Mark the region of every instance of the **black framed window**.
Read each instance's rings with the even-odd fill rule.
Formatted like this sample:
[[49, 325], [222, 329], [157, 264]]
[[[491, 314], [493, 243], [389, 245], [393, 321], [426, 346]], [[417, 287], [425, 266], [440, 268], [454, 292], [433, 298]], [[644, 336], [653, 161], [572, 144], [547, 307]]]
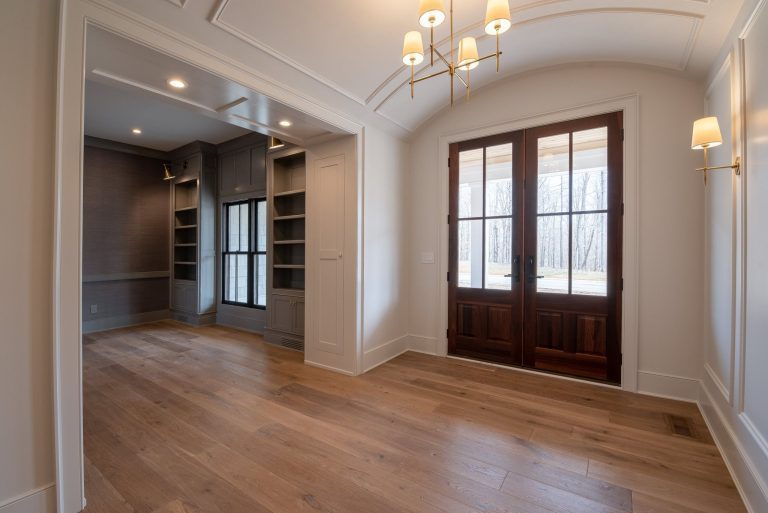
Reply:
[[262, 309], [266, 307], [266, 199], [251, 199], [225, 204], [223, 208], [224, 230], [222, 259], [223, 267], [222, 280], [223, 284], [223, 303]]

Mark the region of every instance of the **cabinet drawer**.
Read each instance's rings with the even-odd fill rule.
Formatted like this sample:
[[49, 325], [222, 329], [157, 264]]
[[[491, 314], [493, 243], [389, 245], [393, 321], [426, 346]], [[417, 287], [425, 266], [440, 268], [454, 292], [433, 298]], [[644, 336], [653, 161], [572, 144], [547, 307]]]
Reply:
[[174, 282], [172, 304], [174, 310], [189, 313], [196, 313], [197, 309], [197, 286], [193, 283], [184, 283]]

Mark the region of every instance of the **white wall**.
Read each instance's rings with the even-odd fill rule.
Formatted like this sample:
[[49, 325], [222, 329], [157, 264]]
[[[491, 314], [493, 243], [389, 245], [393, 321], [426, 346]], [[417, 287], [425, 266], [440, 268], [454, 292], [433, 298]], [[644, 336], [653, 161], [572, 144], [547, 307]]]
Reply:
[[409, 148], [406, 143], [379, 130], [370, 127], [365, 129], [364, 140], [364, 162], [363, 281], [364, 285], [363, 314], [363, 372], [382, 363], [407, 349], [408, 311], [407, 227], [409, 222], [407, 195], [407, 176]]
[[52, 378], [51, 304], [53, 194], [53, 148], [58, 5], [57, 0], [4, 1], [0, 25], [0, 61], [4, 64], [0, 77], [0, 154], [4, 160], [1, 169], [3, 185], [0, 189], [0, 232], [3, 241], [0, 256], [0, 324], [2, 331], [0, 342], [0, 511], [43, 511], [50, 506], [50, 488], [36, 495], [29, 495], [52, 485], [54, 480]]
[[440, 324], [440, 310], [448, 307], [439, 303], [438, 290], [443, 276], [437, 265], [420, 263], [422, 253], [439, 253], [438, 234], [445, 227], [445, 219], [440, 218], [438, 174], [447, 172], [447, 163], [438, 161], [438, 140], [440, 136], [513, 121], [637, 93], [640, 99], [639, 198], [639, 282], [639, 387], [646, 392], [696, 399], [701, 368], [702, 275], [703, 271], [701, 220], [703, 205], [701, 178], [692, 171], [700, 156], [690, 152], [690, 123], [703, 113], [703, 86], [682, 76], [648, 67], [580, 64], [541, 71], [505, 80], [474, 93], [469, 103], [461, 101], [451, 110], [446, 110], [422, 126], [414, 137], [411, 150], [410, 210], [410, 330], [413, 344], [420, 349], [440, 352], [445, 340]]
[[765, 66], [765, 50], [768, 46], [768, 9], [765, 1], [752, 0], [745, 3], [719, 60], [711, 70], [707, 98], [708, 113], [718, 116], [725, 143], [711, 152], [712, 165], [727, 164], [738, 155], [743, 156], [746, 165], [740, 178], [726, 171], [715, 171], [705, 193], [707, 212], [704, 229], [707, 240], [704, 281], [707, 286], [704, 367], [700, 400], [704, 414], [744, 497], [753, 512], [768, 511], [768, 402], [765, 395], [768, 388], [768, 346], [765, 341], [768, 328], [768, 235], [765, 228], [768, 211], [765, 200], [768, 194], [768, 70]]

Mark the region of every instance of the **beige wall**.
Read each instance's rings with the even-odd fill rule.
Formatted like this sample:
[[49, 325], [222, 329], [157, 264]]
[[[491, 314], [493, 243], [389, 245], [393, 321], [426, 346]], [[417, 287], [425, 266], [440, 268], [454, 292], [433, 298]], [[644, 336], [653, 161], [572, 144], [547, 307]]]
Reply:
[[0, 425], [0, 507], [13, 500], [54, 481], [52, 380], [51, 299], [53, 220], [53, 164], [58, 4], [56, 0], [14, 0], [4, 3], [0, 20], [0, 61], [3, 65], [0, 81], [0, 144], [2, 183], [0, 189], [0, 233], [3, 245], [0, 254]]
[[379, 130], [368, 127], [365, 131], [363, 200], [364, 210], [363, 233], [364, 247], [363, 272], [364, 286], [363, 309], [363, 371], [368, 369], [407, 349], [408, 310], [407, 227], [409, 223], [407, 196], [408, 144]]
[[438, 173], [448, 173], [446, 164], [438, 161], [438, 137], [471, 129], [504, 123], [637, 93], [640, 98], [639, 251], [639, 387], [646, 391], [694, 399], [698, 389], [701, 347], [702, 246], [701, 219], [703, 208], [700, 177], [691, 171], [698, 161], [690, 149], [690, 122], [703, 113], [703, 87], [697, 82], [655, 68], [614, 65], [575, 65], [528, 74], [500, 82], [476, 92], [468, 103], [462, 102], [424, 124], [414, 137], [411, 150], [410, 207], [410, 332], [417, 341], [444, 339], [439, 324], [441, 306], [438, 296], [439, 285], [444, 278], [437, 265], [420, 263], [421, 253], [439, 253], [437, 234], [445, 226], [445, 219], [440, 218]]
[[765, 200], [768, 190], [768, 71], [765, 65], [765, 50], [768, 45], [768, 2], [746, 1], [721, 56], [711, 70], [707, 98], [708, 113], [719, 118], [724, 144], [711, 150], [712, 165], [728, 164], [737, 156], [742, 156], [746, 162], [740, 178], [727, 171], [714, 171], [703, 194], [706, 199], [706, 214], [704, 227], [706, 264], [702, 281], [706, 284], [703, 370], [700, 403], [715, 437], [746, 501], [751, 505], [751, 511], [768, 511], [768, 403], [765, 393], [768, 388], [768, 346], [765, 341], [768, 328], [768, 236], [765, 225], [768, 214]]

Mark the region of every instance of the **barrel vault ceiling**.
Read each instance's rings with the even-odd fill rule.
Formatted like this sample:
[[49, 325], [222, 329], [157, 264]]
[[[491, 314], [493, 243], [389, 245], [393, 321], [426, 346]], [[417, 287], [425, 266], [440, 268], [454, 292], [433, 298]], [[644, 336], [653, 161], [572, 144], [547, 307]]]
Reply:
[[[383, 118], [410, 132], [447, 105], [450, 92], [447, 77], [417, 83], [415, 100], [410, 100], [409, 71], [401, 62], [402, 38], [406, 31], [420, 29], [417, 20], [418, 0], [289, 0], [168, 0], [162, 2], [143, 0], [113, 0], [127, 6], [156, 11], [159, 17], [181, 19], [201, 33], [213, 31], [277, 62], [317, 90], [319, 97], [333, 95], [363, 114]], [[499, 74], [491, 63], [483, 64], [472, 72], [471, 83], [475, 90], [503, 78], [531, 70], [572, 63], [614, 62], [650, 65], [703, 78], [716, 57], [744, 0], [510, 0], [514, 25], [501, 39], [502, 60]], [[476, 36], [481, 55], [495, 50], [495, 38], [485, 35], [482, 27], [486, 0], [454, 0], [456, 37]], [[436, 44], [442, 52], [450, 53], [448, 22], [436, 28]], [[433, 72], [427, 59], [416, 69], [419, 77]], [[427, 29], [421, 29], [426, 45], [429, 37]], [[457, 83], [456, 95], [463, 94]]]

